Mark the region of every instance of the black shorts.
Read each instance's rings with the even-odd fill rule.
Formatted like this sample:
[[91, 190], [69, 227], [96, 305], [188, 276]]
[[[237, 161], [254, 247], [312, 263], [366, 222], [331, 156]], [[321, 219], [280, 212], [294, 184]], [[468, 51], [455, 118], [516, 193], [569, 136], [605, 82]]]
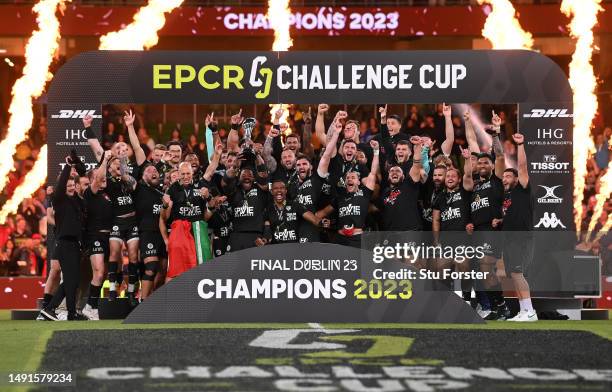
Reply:
[[230, 245], [229, 236], [222, 237], [220, 236], [213, 235], [212, 244], [213, 253], [213, 257], [217, 257], [221, 256], [230, 251]]
[[86, 249], [88, 256], [103, 254], [104, 256], [104, 260], [108, 260], [109, 256], [109, 238], [110, 234], [103, 232], [98, 232], [96, 233], [88, 233], [86, 243]]
[[495, 229], [489, 225], [485, 225], [483, 226], [475, 227], [472, 236], [472, 244], [475, 246], [483, 246], [483, 253], [487, 256], [500, 259], [502, 255], [503, 243], [504, 239], [502, 231]]
[[162, 234], [158, 231], [142, 231], [139, 235], [139, 239], [140, 259], [143, 260], [150, 257], [157, 257], [158, 259], [167, 257], [167, 253], [166, 246], [163, 240]]
[[534, 242], [532, 233], [520, 232], [505, 232], [503, 251], [503, 258], [505, 269], [507, 274], [516, 273], [522, 273], [526, 275], [527, 270], [533, 258], [534, 252]]
[[110, 240], [121, 241], [126, 242], [130, 242], [134, 240], [138, 240], [139, 236], [139, 232], [138, 227], [137, 220], [135, 216], [131, 217], [125, 218], [116, 218], [113, 224], [112, 230], [110, 234]]

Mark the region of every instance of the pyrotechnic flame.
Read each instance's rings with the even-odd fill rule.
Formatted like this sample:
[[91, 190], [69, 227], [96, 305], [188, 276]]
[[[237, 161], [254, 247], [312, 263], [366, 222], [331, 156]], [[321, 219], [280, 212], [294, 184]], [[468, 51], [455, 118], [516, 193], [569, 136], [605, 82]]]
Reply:
[[574, 219], [578, 238], [580, 238], [582, 214], [583, 208], [582, 202], [587, 172], [586, 164], [590, 153], [594, 152], [594, 145], [590, 135], [592, 122], [597, 110], [597, 99], [594, 93], [596, 86], [596, 79], [591, 62], [593, 47], [593, 28], [597, 22], [597, 13], [602, 9], [599, 4], [602, 0], [562, 0], [561, 11], [568, 17], [573, 16], [569, 26], [571, 36], [577, 38], [576, 47], [569, 68], [569, 79], [573, 92], [574, 115], [573, 120], [573, 139], [574, 153], [573, 157], [574, 177]]
[[289, 0], [268, 0], [267, 17], [270, 23], [270, 25], [274, 30], [274, 37], [275, 37], [272, 50], [277, 51], [288, 51], [293, 44], [290, 34], [290, 23], [291, 11], [289, 7]]
[[[600, 188], [599, 193], [595, 195], [596, 199], [596, 203], [594, 209], [593, 214], [591, 218], [585, 238], [585, 242], [589, 242], [590, 237], [603, 211], [603, 207], [609, 198], [612, 191], [612, 161], [610, 161], [606, 173], [600, 178], [599, 183]], [[610, 222], [610, 216], [609, 216], [607, 222]]]
[[483, 36], [490, 41], [494, 49], [531, 49], [533, 45], [532, 34], [523, 30], [517, 18], [515, 9], [509, 0], [478, 0], [479, 5], [488, 4], [492, 5], [492, 10], [488, 15], [482, 32]]
[[150, 48], [158, 43], [158, 31], [164, 26], [166, 19], [165, 13], [169, 13], [182, 4], [184, 0], [149, 0], [148, 4], [140, 8], [133, 18], [133, 22], [121, 30], [109, 33], [101, 37], [99, 49], [104, 50], [141, 50]]
[[5, 203], [0, 211], [0, 224], [4, 224], [8, 215], [16, 213], [20, 204], [24, 199], [29, 197], [41, 187], [45, 183], [47, 174], [47, 145], [44, 145], [41, 149], [37, 160], [33, 167], [26, 175], [22, 184], [19, 185], [15, 190], [12, 198]]
[[271, 118], [274, 119], [275, 114], [278, 109], [279, 111], [279, 107], [283, 109], [283, 113], [280, 119], [279, 118], [279, 123], [280, 125], [285, 124], [287, 124], [287, 129], [283, 132], [285, 136], [286, 136], [292, 133], [292, 131], [288, 124], [287, 120], [289, 115], [289, 111], [288, 110], [290, 105], [286, 104], [270, 104], [270, 110]]
[[594, 238], [594, 242], [595, 242], [599, 241], [602, 237], [608, 233], [608, 232], [612, 227], [612, 214], [610, 215], [609, 215], [606, 223]]
[[59, 22], [56, 14], [57, 10], [63, 11], [65, 0], [42, 0], [33, 7], [33, 11], [37, 14], [37, 23], [38, 29], [33, 32], [25, 47], [25, 65], [22, 76], [14, 83], [12, 90], [12, 99], [9, 109], [10, 116], [8, 130], [5, 138], [0, 144], [0, 190], [4, 189], [8, 180], [8, 174], [13, 168], [14, 163], [12, 158], [18, 145], [27, 138], [27, 134], [33, 122], [32, 99], [40, 96], [43, 92], [46, 84], [52, 77], [49, 68], [59, 47]]

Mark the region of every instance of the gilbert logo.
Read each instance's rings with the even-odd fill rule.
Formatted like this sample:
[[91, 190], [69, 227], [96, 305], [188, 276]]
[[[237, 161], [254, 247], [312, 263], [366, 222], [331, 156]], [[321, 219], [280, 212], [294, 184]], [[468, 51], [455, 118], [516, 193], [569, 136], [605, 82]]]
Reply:
[[564, 118], [573, 117], [573, 114], [567, 113], [567, 109], [532, 109], [530, 113], [524, 113], [523, 116], [525, 118]]
[[64, 119], [71, 118], [80, 118], [82, 119], [89, 115], [93, 118], [102, 118], [102, 115], [95, 115], [96, 110], [59, 110], [59, 114], [55, 114], [51, 115], [51, 118], [60, 118]]
[[556, 189], [562, 186], [563, 185], [558, 185], [550, 187], [549, 187], [542, 185], [537, 185], [540, 187], [544, 189], [546, 193], [545, 194], [545, 195], [537, 199], [537, 202], [541, 204], [559, 204], [563, 202], [563, 198], [558, 197], [554, 193], [555, 189]]
[[562, 222], [556, 215], [557, 214], [553, 213], [544, 212], [544, 215], [534, 227], [538, 228], [542, 227], [547, 229], [552, 228], [556, 228], [560, 227], [565, 229], [566, 227]]

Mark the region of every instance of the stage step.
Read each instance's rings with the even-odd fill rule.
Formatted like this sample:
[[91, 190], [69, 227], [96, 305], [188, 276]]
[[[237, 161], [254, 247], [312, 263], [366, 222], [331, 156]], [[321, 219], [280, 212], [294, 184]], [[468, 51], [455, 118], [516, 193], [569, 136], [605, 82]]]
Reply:
[[98, 313], [101, 320], [106, 319], [125, 319], [131, 311], [132, 309], [127, 298], [118, 298], [113, 301], [109, 301], [108, 298], [100, 298], [99, 301]]
[[581, 315], [581, 319], [584, 320], [609, 320], [609, 317], [610, 309], [582, 309]]
[[39, 313], [39, 309], [13, 309], [15, 310], [11, 310], [11, 320], [35, 320]]

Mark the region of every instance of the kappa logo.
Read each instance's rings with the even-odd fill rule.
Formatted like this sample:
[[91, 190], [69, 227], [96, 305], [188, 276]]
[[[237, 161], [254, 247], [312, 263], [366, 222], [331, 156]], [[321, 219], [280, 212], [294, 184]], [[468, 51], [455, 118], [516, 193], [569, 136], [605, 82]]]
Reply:
[[523, 116], [525, 118], [569, 118], [574, 116], [573, 114], [567, 113], [568, 109], [532, 109], [530, 113], [524, 113]]
[[540, 187], [544, 189], [546, 193], [545, 194], [545, 195], [537, 199], [537, 202], [541, 204], [559, 204], [563, 202], [563, 198], [559, 197], [554, 194], [555, 189], [556, 189], [562, 186], [563, 185], [558, 185], [550, 187], [543, 185], [537, 185]]
[[72, 118], [73, 119], [80, 118], [82, 119], [89, 115], [93, 118], [102, 118], [102, 115], [95, 114], [97, 110], [83, 110], [77, 109], [79, 110], [59, 110], [59, 114], [55, 114], [51, 115], [51, 118], [55, 119], [59, 118], [64, 119]]
[[538, 228], [542, 227], [547, 229], [552, 228], [556, 228], [560, 227], [565, 229], [566, 227], [562, 222], [556, 215], [556, 213], [552, 213], [544, 212], [544, 215], [534, 227]]

